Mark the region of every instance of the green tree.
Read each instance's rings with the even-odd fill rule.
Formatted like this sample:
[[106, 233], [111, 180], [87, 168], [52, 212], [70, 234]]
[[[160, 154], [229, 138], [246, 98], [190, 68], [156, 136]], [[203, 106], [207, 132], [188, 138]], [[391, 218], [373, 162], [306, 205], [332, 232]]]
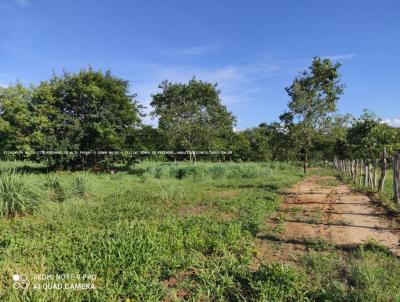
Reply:
[[352, 157], [348, 146], [347, 137], [348, 129], [350, 128], [353, 118], [349, 113], [344, 115], [337, 115], [329, 116], [325, 119], [316, 135], [313, 140], [313, 146], [310, 153], [314, 159], [323, 160], [328, 160], [332, 161], [336, 158], [348, 159]]
[[279, 122], [274, 122], [269, 125], [271, 135], [269, 141], [273, 156], [273, 160], [282, 161], [297, 160], [297, 146], [295, 142], [294, 135], [295, 123], [294, 125], [293, 118], [294, 120], [293, 114], [289, 112], [286, 112], [279, 116]]
[[257, 127], [249, 129], [243, 131], [243, 133], [246, 137], [249, 143], [251, 149], [249, 159], [252, 161], [268, 161], [272, 159], [272, 151], [270, 146], [270, 142], [269, 142], [271, 134], [270, 133], [270, 129], [267, 124], [263, 123]]
[[200, 81], [193, 78], [187, 83], [172, 83], [168, 81], [162, 82], [159, 87], [163, 92], [154, 95], [151, 104], [154, 108], [152, 115], [158, 118], [159, 129], [167, 139], [167, 147], [174, 151], [189, 151], [189, 155], [190, 161], [194, 163], [196, 160], [195, 150], [218, 150], [227, 148], [229, 139], [232, 135], [235, 122], [235, 118], [222, 104], [219, 96], [220, 92], [217, 88], [217, 84]]
[[[42, 156], [36, 159], [47, 160], [50, 166], [76, 169], [109, 165], [114, 161], [122, 159], [122, 155], [105, 155], [100, 153], [101, 151], [114, 152], [127, 147], [127, 137], [132, 137], [140, 123], [140, 107], [129, 91], [128, 81], [112, 76], [110, 71], [105, 72], [95, 71], [91, 69], [81, 70], [78, 74], [65, 72], [60, 76], [55, 75], [48, 81], [43, 81], [33, 92], [31, 105], [33, 113], [32, 125], [38, 134], [32, 144], [36, 150], [56, 150], [69, 151], [69, 154], [58, 154], [50, 156]], [[78, 154], [80, 150], [88, 153], [86, 155]]]
[[354, 119], [352, 125], [347, 134], [347, 140], [350, 146], [352, 154], [367, 161], [372, 162], [381, 157], [384, 147], [388, 152], [390, 156], [394, 150], [400, 146], [399, 144], [400, 138], [398, 130], [383, 123], [381, 119], [373, 113], [365, 109], [363, 113], [358, 119]]
[[251, 154], [252, 152], [249, 140], [244, 131], [240, 131], [238, 132], [234, 132], [230, 139], [228, 149], [233, 152], [232, 153], [229, 157], [230, 159], [236, 161], [243, 161], [241, 160], [247, 161], [251, 160]]
[[4, 88], [0, 88], [0, 150], [0, 157], [6, 158], [11, 156], [5, 155], [3, 151], [21, 152], [22, 153], [12, 157], [21, 159], [26, 157], [26, 153], [32, 151], [31, 146], [32, 131], [31, 126], [31, 113], [29, 109], [29, 105], [31, 97], [31, 89], [26, 88], [19, 83], [15, 85]]
[[290, 111], [298, 121], [296, 129], [296, 135], [301, 151], [304, 164], [304, 173], [307, 173], [307, 169], [309, 153], [313, 145], [313, 139], [317, 134], [320, 127], [327, 115], [336, 111], [336, 105], [339, 98], [339, 95], [343, 93], [343, 85], [340, 83], [338, 71], [341, 65], [340, 63], [333, 63], [328, 59], [323, 59], [315, 57], [309, 69], [301, 73], [286, 90], [291, 100], [288, 105]]

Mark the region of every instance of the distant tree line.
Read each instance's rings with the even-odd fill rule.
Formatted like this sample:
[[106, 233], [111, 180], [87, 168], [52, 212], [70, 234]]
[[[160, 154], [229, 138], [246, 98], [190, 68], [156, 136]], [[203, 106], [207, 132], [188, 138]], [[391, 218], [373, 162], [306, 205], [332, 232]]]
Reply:
[[[104, 73], [88, 68], [76, 73], [65, 72], [61, 75], [55, 75], [35, 86], [25, 87], [19, 83], [8, 87], [0, 88], [0, 159], [27, 159], [46, 163], [50, 168], [63, 169], [109, 168], [116, 163], [130, 164], [145, 157], [139, 151], [171, 150], [175, 152], [184, 151], [188, 153], [145, 156], [159, 160], [189, 160], [194, 163], [198, 160], [229, 161], [303, 161], [305, 172], [309, 161], [355, 157], [374, 158], [385, 148], [390, 152], [399, 147], [400, 131], [382, 123], [378, 117], [366, 110], [360, 118], [335, 114], [337, 102], [344, 88], [339, 79], [340, 64], [316, 57], [309, 69], [300, 74], [286, 90], [290, 99], [287, 111], [282, 114], [277, 122], [263, 123], [256, 127], [235, 132], [236, 118], [221, 102], [218, 85], [193, 78], [186, 83], [163, 82], [159, 85], [160, 91], [152, 96], [150, 116], [158, 121], [158, 127], [143, 124], [144, 108], [131, 92], [128, 81], [114, 76], [108, 71]], [[200, 150], [224, 150], [232, 153], [201, 155], [195, 153]], [[118, 152], [122, 150], [138, 151], [135, 155]], [[52, 151], [69, 151], [50, 155], [42, 151]], [[107, 156], [99, 151], [112, 151]]]

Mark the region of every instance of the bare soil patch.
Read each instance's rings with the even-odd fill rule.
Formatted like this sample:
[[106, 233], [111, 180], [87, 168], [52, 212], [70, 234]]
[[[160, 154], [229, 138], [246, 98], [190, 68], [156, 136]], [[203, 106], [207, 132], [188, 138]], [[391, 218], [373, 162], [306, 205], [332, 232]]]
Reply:
[[207, 212], [208, 208], [206, 205], [198, 205], [200, 206], [195, 206], [184, 208], [180, 210], [180, 214], [184, 216], [196, 215], [200, 215], [206, 212]]
[[293, 262], [305, 253], [310, 247], [321, 245], [333, 245], [338, 248], [351, 249], [363, 243], [373, 241], [386, 247], [394, 254], [400, 257], [400, 247], [399, 242], [400, 230], [395, 220], [390, 218], [385, 209], [372, 202], [369, 197], [361, 193], [351, 191], [350, 187], [337, 181], [333, 176], [315, 176], [310, 176], [283, 192], [285, 200], [280, 212], [271, 220], [267, 221], [270, 230], [272, 230], [274, 235], [268, 234], [260, 234], [254, 243], [256, 253], [253, 267], [257, 267], [259, 262], [267, 262], [276, 261]]
[[[292, 254], [291, 248], [286, 242], [301, 242], [301, 240], [323, 240], [334, 244], [339, 247], [354, 246], [372, 240], [388, 248], [394, 254], [400, 257], [400, 247], [399, 243], [400, 231], [396, 222], [389, 217], [383, 208], [373, 204], [369, 197], [363, 194], [351, 191], [349, 186], [335, 181], [333, 176], [310, 176], [283, 192], [286, 197], [280, 214], [284, 216], [282, 230], [279, 237], [289, 250], [275, 257], [281, 260], [287, 260], [286, 254]], [[296, 254], [299, 249], [296, 244]]]
[[161, 281], [161, 284], [169, 290], [169, 294], [161, 301], [166, 302], [168, 302], [173, 301], [177, 299], [182, 299], [186, 297], [190, 293], [186, 290], [178, 287], [180, 284], [191, 277], [194, 273], [191, 271], [186, 271], [178, 274], [174, 277], [172, 277], [166, 280]]

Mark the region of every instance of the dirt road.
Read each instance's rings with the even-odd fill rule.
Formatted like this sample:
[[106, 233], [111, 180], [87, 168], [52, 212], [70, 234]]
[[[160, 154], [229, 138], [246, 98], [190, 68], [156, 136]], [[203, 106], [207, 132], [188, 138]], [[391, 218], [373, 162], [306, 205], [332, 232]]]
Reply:
[[373, 204], [369, 197], [360, 193], [352, 192], [348, 186], [337, 181], [333, 176], [317, 176], [313, 175], [296, 184], [284, 192], [286, 198], [281, 210], [282, 231], [279, 236], [282, 243], [286, 245], [280, 245], [280, 249], [272, 252], [266, 252], [270, 247], [266, 246], [265, 241], [261, 237], [256, 244], [263, 254], [275, 260], [288, 258], [291, 254], [304, 253], [304, 242], [320, 239], [343, 247], [357, 245], [371, 239], [387, 247], [395, 254], [400, 256], [400, 247], [399, 243], [400, 231], [394, 220], [390, 219], [383, 209]]
[[399, 236], [399, 231], [393, 221], [389, 219], [382, 209], [373, 205], [368, 196], [358, 193], [352, 192], [348, 186], [344, 184], [338, 183], [334, 177], [326, 176], [311, 176], [297, 184], [286, 191], [287, 196], [283, 208], [287, 214], [287, 216], [282, 237], [286, 239], [317, 237], [331, 242], [337, 245], [350, 245], [359, 244], [369, 239], [373, 239], [381, 244], [386, 246], [395, 253], [400, 256]]

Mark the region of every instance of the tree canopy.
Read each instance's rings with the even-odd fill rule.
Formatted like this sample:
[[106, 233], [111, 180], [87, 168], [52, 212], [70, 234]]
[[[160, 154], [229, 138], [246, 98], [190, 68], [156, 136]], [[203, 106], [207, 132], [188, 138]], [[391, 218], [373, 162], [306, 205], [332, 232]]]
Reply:
[[328, 114], [336, 111], [336, 107], [339, 97], [343, 92], [343, 86], [340, 82], [338, 71], [341, 65], [340, 63], [333, 63], [328, 59], [323, 59], [315, 57], [309, 69], [304, 71], [293, 81], [292, 85], [286, 88], [287, 93], [291, 99], [288, 105], [289, 110], [298, 121], [296, 129], [299, 145], [301, 150], [304, 163], [304, 172], [307, 173], [307, 168], [308, 156], [313, 143], [313, 139], [317, 134], [317, 130], [320, 128]]
[[[2, 130], [15, 139], [14, 145], [10, 145], [11, 139], [7, 139], [10, 148], [42, 150], [46, 152], [53, 151], [62, 151], [62, 154], [43, 154], [37, 153], [32, 157], [37, 160], [46, 160], [50, 166], [69, 168], [89, 167], [106, 164], [106, 157], [100, 152], [119, 150], [126, 146], [126, 140], [140, 123], [140, 108], [133, 95], [129, 94], [129, 82], [113, 76], [109, 71], [105, 73], [88, 69], [75, 74], [65, 72], [60, 76], [54, 75], [50, 80], [41, 82], [38, 86], [30, 90], [18, 86], [7, 88], [3, 94], [1, 121]], [[14, 96], [14, 91], [18, 91], [18, 97]], [[25, 131], [23, 135], [15, 131]]]
[[[235, 117], [227, 110], [226, 106], [222, 105], [219, 96], [220, 92], [217, 88], [217, 84], [206, 82], [193, 78], [187, 83], [172, 83], [168, 81], [162, 82], [159, 87], [163, 91], [154, 95], [151, 105], [154, 109], [153, 116], [158, 118], [158, 123], [160, 131], [168, 138], [168, 146], [171, 150], [178, 151], [187, 151], [191, 152], [197, 150], [205, 151], [210, 150], [224, 149], [228, 144], [229, 139], [233, 134], [233, 127], [235, 124]], [[196, 159], [195, 154], [190, 154], [190, 159]]]
[[[386, 125], [372, 112], [366, 111], [357, 119], [348, 114], [340, 115], [335, 113], [338, 100], [344, 87], [340, 80], [339, 71], [341, 65], [316, 56], [308, 69], [298, 75], [286, 90], [290, 99], [287, 110], [280, 115], [278, 120], [242, 130], [233, 130], [237, 120], [222, 102], [217, 84], [191, 78], [187, 83], [164, 81], [159, 86], [161, 91], [152, 96], [150, 115], [158, 121], [158, 126], [141, 124], [142, 108], [131, 90], [128, 82], [107, 72], [84, 69], [77, 73], [64, 72], [38, 84], [25, 87], [20, 83], [7, 87], [0, 87], [0, 159], [31, 159], [44, 162], [51, 168], [80, 169], [99, 167], [106, 168], [118, 162], [128, 164], [144, 158], [160, 160], [176, 159], [183, 160], [188, 158], [194, 163], [196, 159], [213, 160], [257, 161], [302, 161], [306, 172], [308, 160], [317, 161], [339, 159], [363, 159], [366, 163], [378, 159], [385, 148], [389, 155], [400, 146], [400, 130]], [[195, 156], [200, 151], [232, 151], [226, 155], [216, 154], [204, 156]], [[172, 154], [157, 153], [152, 151], [172, 151]], [[57, 151], [49, 155], [44, 151]], [[125, 154], [124, 150], [135, 152]]]

